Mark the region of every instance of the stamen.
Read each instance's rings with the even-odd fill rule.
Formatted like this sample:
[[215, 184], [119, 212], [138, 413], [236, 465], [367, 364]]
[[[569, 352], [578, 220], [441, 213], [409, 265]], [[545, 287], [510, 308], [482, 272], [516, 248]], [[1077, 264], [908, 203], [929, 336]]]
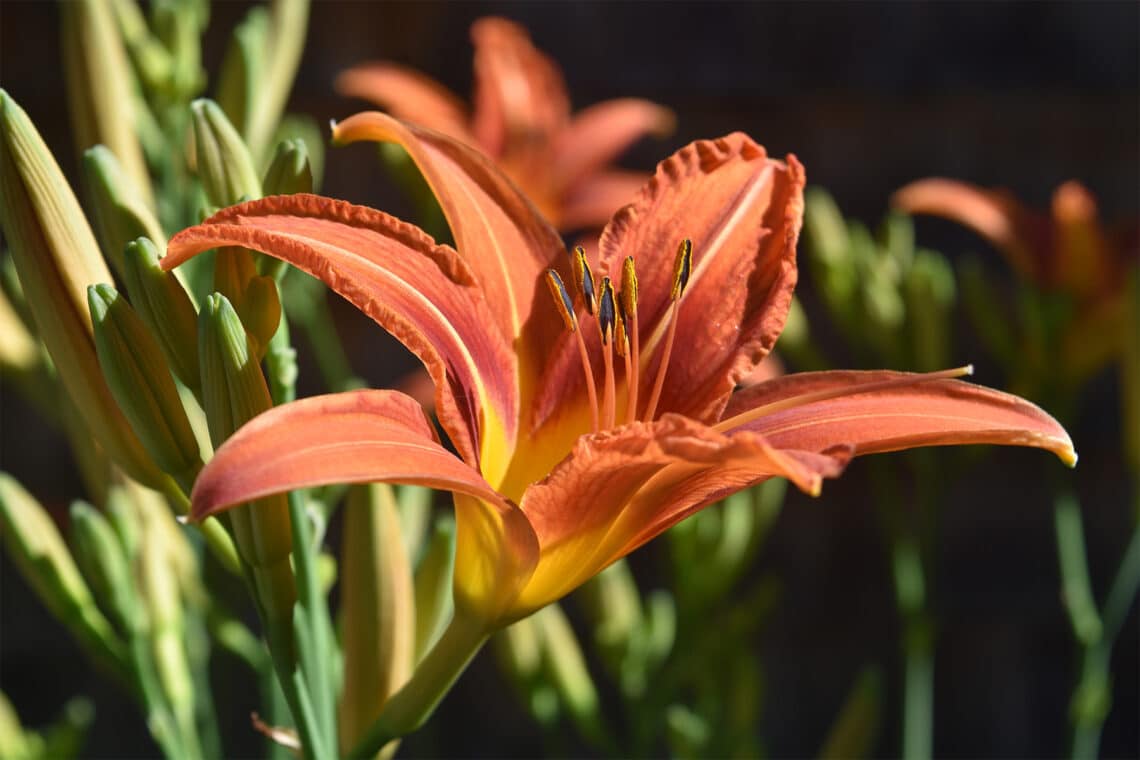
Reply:
[[662, 349], [662, 358], [643, 420], [653, 421], [670, 359], [676, 331], [680, 302], [691, 273], [692, 257], [692, 241], [686, 238], [680, 243], [675, 259], [673, 281], [671, 292], [672, 307], [670, 311], [668, 329]]
[[575, 335], [585, 378], [592, 420], [592, 430], [597, 433], [599, 429], [599, 419], [597, 393], [592, 370], [583, 337], [574, 312], [572, 299], [567, 291], [561, 278], [556, 270], [548, 269], [546, 273], [546, 279], [557, 309], [561, 315], [568, 330]]
[[628, 391], [626, 422], [630, 423], [637, 419], [637, 408], [639, 385], [640, 356], [639, 333], [637, 318], [638, 286], [633, 256], [628, 256], [623, 263], [621, 291], [619, 295], [619, 303], [624, 331], [629, 342], [629, 349], [626, 353], [626, 372]]
[[613, 364], [613, 352], [614, 330], [616, 319], [614, 292], [610, 277], [604, 277], [602, 281], [601, 295], [598, 310], [598, 320], [601, 333], [605, 374], [605, 382], [602, 409], [603, 429], [613, 428], [615, 418], [616, 391]]
[[582, 295], [584, 306], [589, 314], [594, 315], [596, 311], [596, 301], [595, 284], [585, 251], [581, 246], [576, 246], [571, 255], [571, 265], [576, 291]]
[[892, 388], [910, 386], [936, 380], [951, 379], [972, 375], [974, 371], [973, 364], [945, 370], [895, 378], [874, 383], [836, 388], [802, 394], [759, 406], [720, 422], [712, 428], [720, 433], [740, 427], [759, 418], [807, 404], [850, 395], [858, 395], [885, 390]]

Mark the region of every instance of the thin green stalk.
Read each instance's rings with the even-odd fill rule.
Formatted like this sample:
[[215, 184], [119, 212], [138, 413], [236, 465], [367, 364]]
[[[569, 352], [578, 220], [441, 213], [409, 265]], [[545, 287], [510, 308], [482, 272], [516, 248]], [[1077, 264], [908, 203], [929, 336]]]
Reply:
[[333, 742], [336, 736], [335, 705], [331, 673], [332, 644], [331, 623], [319, 579], [311, 530], [302, 495], [298, 492], [290, 492], [288, 499], [293, 533], [294, 567], [297, 580], [298, 596], [294, 621], [296, 647], [301, 670], [311, 691], [314, 712], [325, 742]]
[[904, 652], [905, 668], [903, 722], [903, 742], [902, 757], [913, 760], [933, 757], [933, 695], [934, 673], [932, 654], [932, 634], [930, 625], [924, 616], [916, 616], [906, 621], [904, 636]]
[[455, 615], [442, 636], [417, 667], [412, 677], [385, 705], [380, 715], [347, 756], [348, 760], [363, 760], [373, 757], [390, 742], [416, 730], [423, 725], [477, 652], [487, 640], [489, 633], [480, 622], [467, 617], [460, 609], [456, 609]]
[[1055, 528], [1065, 602], [1081, 654], [1081, 671], [1070, 701], [1072, 729], [1070, 756], [1075, 760], [1084, 760], [1098, 757], [1103, 724], [1111, 709], [1111, 653], [1140, 585], [1140, 525], [1136, 526], [1106, 598], [1103, 615], [1098, 614], [1088, 576], [1084, 537], [1078, 502], [1072, 494], [1063, 491], [1055, 503]]
[[150, 733], [166, 757], [175, 760], [179, 760], [191, 756], [182, 745], [174, 716], [162, 693], [147, 638], [139, 632], [133, 632], [130, 636], [129, 651], [142, 705], [145, 711], [146, 723]]

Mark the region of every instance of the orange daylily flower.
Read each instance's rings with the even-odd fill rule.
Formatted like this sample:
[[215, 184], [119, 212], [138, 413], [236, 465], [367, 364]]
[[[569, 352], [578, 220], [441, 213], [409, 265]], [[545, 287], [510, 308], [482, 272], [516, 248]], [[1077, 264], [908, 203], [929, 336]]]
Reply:
[[434, 129], [485, 152], [525, 192], [555, 227], [564, 230], [599, 227], [648, 180], [649, 174], [608, 168], [614, 159], [644, 134], [668, 135], [674, 128], [674, 116], [668, 109], [643, 99], [625, 98], [601, 102], [571, 117], [569, 99], [561, 71], [554, 61], [534, 47], [526, 29], [511, 21], [491, 17], [478, 20], [470, 28], [474, 49], [474, 108], [470, 114], [460, 98], [421, 72], [390, 62], [364, 63], [341, 73], [334, 84], [339, 93], [373, 102], [398, 118]]
[[1106, 229], [1099, 219], [1096, 200], [1084, 186], [1076, 181], [1065, 182], [1054, 191], [1049, 214], [1039, 213], [1027, 207], [1006, 190], [989, 190], [951, 179], [929, 178], [906, 185], [892, 196], [892, 205], [908, 213], [940, 216], [967, 226], [986, 239], [1005, 256], [1018, 275], [1042, 290], [1063, 292], [1082, 302], [1101, 300], [1119, 293], [1127, 274], [1130, 258], [1134, 264], [1137, 255], [1138, 229], [1136, 223], [1113, 230]]
[[600, 237], [598, 261], [566, 252], [556, 233], [483, 155], [448, 137], [374, 112], [355, 115], [334, 128], [335, 141], [392, 140], [407, 149], [438, 197], [456, 239], [456, 248], [437, 244], [420, 229], [375, 210], [312, 195], [273, 197], [234, 206], [175, 236], [162, 263], [168, 269], [207, 249], [234, 244], [278, 257], [318, 277], [387, 329], [423, 360], [435, 383], [438, 419], [458, 454], [447, 451], [418, 403], [397, 391], [365, 390], [309, 398], [276, 408], [251, 421], [218, 450], [194, 487], [192, 513], [197, 519], [267, 494], [337, 482], [385, 481], [426, 485], [455, 492], [457, 525], [456, 608], [492, 630], [552, 602], [678, 521], [734, 491], [780, 475], [813, 495], [855, 455], [937, 444], [990, 443], [1041, 447], [1072, 463], [1076, 458], [1067, 432], [1045, 412], [1020, 398], [952, 379], [963, 371], [918, 375], [889, 371], [792, 374], [733, 391], [768, 353], [782, 329], [797, 275], [795, 250], [802, 214], [803, 169], [793, 155], [777, 161], [743, 133], [692, 143], [661, 163], [651, 181], [613, 218]]
[[989, 190], [956, 180], [931, 178], [914, 182], [895, 192], [891, 204], [907, 213], [936, 215], [962, 224], [985, 238], [1004, 255], [1016, 274], [1038, 291], [1059, 294], [1071, 300], [1074, 307], [1072, 319], [1060, 326], [1060, 334], [1055, 338], [1056, 358], [1048, 360], [1061, 380], [1075, 388], [1115, 357], [1123, 353], [1136, 338], [1130, 320], [1127, 287], [1130, 272], [1140, 261], [1140, 227], [1134, 219], [1111, 230], [1100, 222], [1095, 197], [1077, 181], [1066, 181], [1054, 191], [1049, 215], [1031, 210], [1005, 190]]

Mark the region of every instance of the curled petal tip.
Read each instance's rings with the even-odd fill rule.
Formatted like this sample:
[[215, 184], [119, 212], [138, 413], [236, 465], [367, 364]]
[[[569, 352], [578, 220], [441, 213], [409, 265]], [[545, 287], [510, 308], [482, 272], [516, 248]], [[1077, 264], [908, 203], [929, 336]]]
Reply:
[[1065, 465], [1072, 469], [1076, 467], [1079, 457], [1074, 448], [1071, 445], [1057, 453], [1059, 457]]

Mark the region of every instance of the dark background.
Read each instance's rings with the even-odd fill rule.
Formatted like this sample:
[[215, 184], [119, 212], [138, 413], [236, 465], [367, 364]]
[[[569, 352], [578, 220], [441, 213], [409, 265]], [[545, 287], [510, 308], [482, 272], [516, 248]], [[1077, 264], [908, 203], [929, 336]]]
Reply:
[[[1079, 178], [1098, 196], [1105, 219], [1136, 216], [1140, 183], [1140, 3], [438, 3], [317, 2], [290, 110], [310, 113], [323, 123], [360, 109], [332, 93], [331, 80], [340, 69], [365, 59], [387, 58], [415, 65], [465, 96], [471, 91], [469, 24], [480, 15], [499, 14], [518, 20], [563, 67], [575, 107], [626, 94], [647, 97], [676, 109], [679, 129], [671, 139], [637, 145], [626, 165], [645, 168], [692, 139], [745, 130], [777, 155], [793, 151], [807, 167], [809, 182], [827, 187], [847, 214], [876, 223], [892, 190], [913, 179], [936, 174], [1007, 187], [1034, 206], [1045, 207], [1055, 185]], [[935, 680], [935, 751], [938, 756], [1058, 756], [1064, 754], [1069, 690], [1076, 674], [1075, 650], [1061, 605], [1045, 470], [1061, 466], [1036, 450], [996, 449], [976, 461], [946, 495], [934, 568], [939, 633]], [[817, 501], [792, 495], [760, 560], [760, 570], [779, 577], [784, 590], [771, 622], [755, 643], [767, 666], [762, 733], [772, 756], [811, 756], [863, 663], [878, 662], [887, 668], [887, 703], [878, 754], [898, 754], [899, 641], [885, 540], [870, 498], [866, 463], [857, 463]], [[97, 716], [88, 750], [91, 756], [153, 755], [133, 706], [94, 676], [56, 623], [45, 615], [5, 557], [0, 592], [0, 684], [30, 725], [43, 724], [74, 692], [95, 696]], [[1082, 460], [1073, 477], [1083, 500], [1094, 590], [1102, 599], [1130, 532], [1129, 495], [1119, 456], [1118, 386], [1110, 372], [1090, 385], [1072, 435]], [[0, 83], [29, 112], [71, 177], [75, 177], [58, 46], [58, 12], [54, 3], [0, 1]], [[517, 706], [489, 656], [482, 656], [445, 702], [435, 722], [437, 743], [411, 742], [408, 753], [532, 756], [543, 751], [539, 736]], [[0, 397], [0, 467], [17, 475], [46, 502], [59, 509], [81, 494], [62, 444], [6, 391]], [[1135, 756], [1140, 752], [1136, 610], [1114, 656], [1115, 700], [1101, 747], [1106, 756]], [[407, 208], [363, 148], [331, 150], [324, 192], [401, 213]], [[379, 385], [410, 365], [373, 326], [335, 303], [357, 370]], [[245, 684], [227, 682], [223, 671], [217, 676], [229, 750], [257, 752], [245, 720], [257, 697]], [[919, 220], [919, 243], [955, 256], [967, 250], [982, 252], [1005, 277], [1001, 260], [978, 239], [945, 222]], [[228, 34], [250, 3], [215, 3], [206, 40], [206, 67], [216, 73]], [[1001, 387], [1003, 380], [962, 326], [960, 360], [979, 362], [979, 382]], [[661, 549], [652, 545], [633, 559], [645, 586], [660, 584]]]

